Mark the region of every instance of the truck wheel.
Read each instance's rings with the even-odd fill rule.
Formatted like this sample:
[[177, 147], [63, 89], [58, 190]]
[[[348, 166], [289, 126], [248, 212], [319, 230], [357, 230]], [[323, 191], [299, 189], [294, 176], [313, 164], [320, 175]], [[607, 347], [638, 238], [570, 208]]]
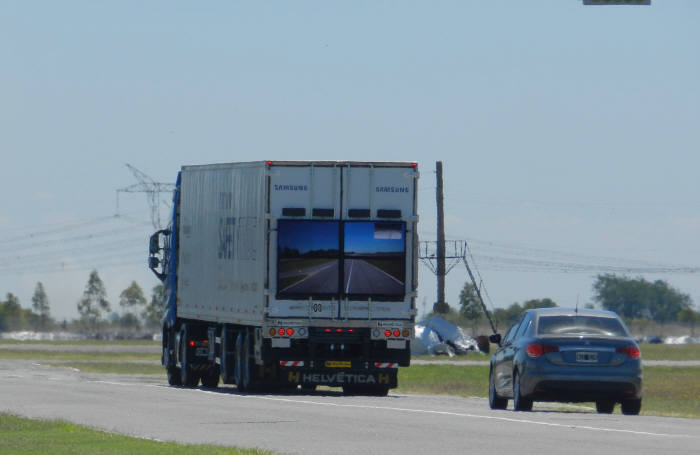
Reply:
[[180, 370], [181, 383], [183, 386], [192, 388], [197, 386], [199, 382], [199, 375], [192, 369], [192, 365], [190, 365], [187, 354], [187, 332], [185, 327], [183, 327], [183, 331], [181, 336], [180, 357], [180, 361], [181, 365]]
[[247, 388], [247, 379], [244, 378], [244, 363], [246, 359], [244, 348], [244, 336], [240, 332], [236, 338], [235, 349], [235, 358], [234, 381], [239, 391], [245, 391]]
[[172, 386], [179, 386], [182, 384], [181, 379], [181, 375], [180, 368], [173, 366], [167, 366], [166, 369], [168, 381], [168, 384]]
[[231, 335], [225, 327], [221, 336], [221, 355], [220, 359], [221, 381], [225, 384], [234, 384], [235, 382], [234, 374], [235, 362], [233, 356], [229, 352], [233, 346], [231, 342]]
[[201, 378], [202, 386], [206, 388], [214, 388], [218, 387], [220, 374], [218, 365], [211, 367], [203, 373]]

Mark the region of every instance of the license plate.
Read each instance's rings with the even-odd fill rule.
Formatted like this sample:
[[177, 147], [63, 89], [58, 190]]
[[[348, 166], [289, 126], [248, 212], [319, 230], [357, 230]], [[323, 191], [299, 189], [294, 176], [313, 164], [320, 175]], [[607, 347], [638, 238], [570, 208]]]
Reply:
[[598, 360], [598, 356], [597, 352], [577, 352], [576, 355], [576, 360], [577, 362], [588, 363], [596, 363]]
[[195, 354], [197, 356], [207, 356], [208, 354], [209, 349], [207, 348], [197, 348]]
[[351, 362], [349, 361], [325, 361], [324, 366], [328, 368], [351, 368]]

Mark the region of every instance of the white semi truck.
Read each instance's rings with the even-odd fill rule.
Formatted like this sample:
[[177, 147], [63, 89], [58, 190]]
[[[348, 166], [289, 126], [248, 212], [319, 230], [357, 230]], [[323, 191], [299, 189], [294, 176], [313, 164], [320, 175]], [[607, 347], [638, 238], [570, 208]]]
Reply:
[[178, 175], [170, 226], [153, 234], [149, 246], [149, 266], [164, 283], [168, 302], [163, 320], [162, 362], [171, 385], [216, 387], [220, 380], [241, 390], [302, 388], [311, 390], [318, 386], [342, 387], [346, 394], [384, 395], [397, 385], [397, 367], [408, 366], [416, 312], [417, 268], [417, 163], [401, 162], [261, 161], [223, 164], [184, 166]]

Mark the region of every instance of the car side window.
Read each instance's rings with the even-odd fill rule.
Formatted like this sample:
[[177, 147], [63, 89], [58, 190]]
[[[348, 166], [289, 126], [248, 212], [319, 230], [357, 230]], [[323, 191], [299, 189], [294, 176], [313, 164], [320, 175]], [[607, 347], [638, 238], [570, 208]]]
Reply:
[[525, 335], [525, 334], [531, 325], [532, 321], [532, 318], [528, 316], [524, 320], [520, 326], [514, 339], [518, 339]]
[[514, 324], [508, 331], [503, 341], [503, 345], [510, 343], [513, 339], [516, 333], [521, 321], [520, 320]]

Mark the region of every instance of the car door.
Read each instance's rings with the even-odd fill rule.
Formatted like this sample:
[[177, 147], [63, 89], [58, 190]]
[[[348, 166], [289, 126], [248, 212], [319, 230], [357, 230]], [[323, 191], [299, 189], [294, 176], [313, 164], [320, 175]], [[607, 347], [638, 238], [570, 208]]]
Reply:
[[512, 342], [521, 322], [520, 318], [516, 323], [511, 326], [504, 338], [501, 346], [494, 355], [493, 367], [494, 381], [497, 392], [501, 395], [509, 391], [512, 393], [512, 387], [511, 382], [513, 353]]

